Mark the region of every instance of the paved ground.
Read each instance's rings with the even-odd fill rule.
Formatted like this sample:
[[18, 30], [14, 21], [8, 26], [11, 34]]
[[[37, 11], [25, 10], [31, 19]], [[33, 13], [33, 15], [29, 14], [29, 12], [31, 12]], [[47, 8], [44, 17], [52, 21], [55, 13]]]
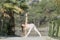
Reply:
[[38, 37], [26, 37], [28, 38], [22, 37], [7, 37], [0, 39], [1, 40], [57, 40], [59, 39], [54, 39], [47, 36], [41, 36], [43, 37], [36, 36]]

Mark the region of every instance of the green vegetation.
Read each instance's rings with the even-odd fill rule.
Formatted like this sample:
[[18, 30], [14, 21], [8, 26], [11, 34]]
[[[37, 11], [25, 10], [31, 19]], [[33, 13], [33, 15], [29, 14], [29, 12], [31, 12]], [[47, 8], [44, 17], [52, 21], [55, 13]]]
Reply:
[[[48, 24], [49, 22], [49, 34], [47, 35], [51, 36], [56, 37], [60, 36], [60, 16], [59, 18], [60, 14], [60, 0], [41, 0], [41, 2], [33, 2], [29, 5], [30, 4], [26, 3], [26, 0], [0, 0], [0, 35], [8, 35], [6, 34], [10, 35], [14, 35], [15, 30], [15, 20], [17, 25], [18, 21], [20, 25], [21, 27], [21, 23], [24, 23], [25, 19], [25, 13], [28, 12], [30, 13], [28, 15], [29, 19], [28, 17], [29, 23], [34, 22], [32, 23], [36, 24], [36, 26], [40, 27], [40, 25]], [[21, 19], [17, 18], [19, 19], [15, 18], [17, 17], [18, 14], [20, 18]], [[19, 21], [16, 20], [20, 20], [20, 23]], [[14, 30], [12, 30], [13, 28]], [[15, 16], [14, 17], [14, 15], [15, 15]]]

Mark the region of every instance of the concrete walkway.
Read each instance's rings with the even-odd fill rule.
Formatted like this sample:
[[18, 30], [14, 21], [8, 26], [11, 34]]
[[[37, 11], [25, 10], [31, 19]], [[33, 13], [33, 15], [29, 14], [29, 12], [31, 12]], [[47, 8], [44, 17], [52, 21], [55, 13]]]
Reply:
[[28, 38], [22, 37], [9, 37], [1, 38], [0, 40], [57, 40], [59, 39], [54, 39], [50, 37], [46, 36], [41, 36], [43, 37], [36, 36], [38, 37], [26, 37]]

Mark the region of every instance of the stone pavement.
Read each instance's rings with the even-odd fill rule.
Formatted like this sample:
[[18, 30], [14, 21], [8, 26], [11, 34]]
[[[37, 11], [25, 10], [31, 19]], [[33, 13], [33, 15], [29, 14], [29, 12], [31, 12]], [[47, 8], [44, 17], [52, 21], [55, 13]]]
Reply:
[[55, 39], [47, 36], [41, 36], [43, 37], [36, 36], [38, 37], [26, 37], [28, 38], [22, 37], [7, 37], [0, 39], [1, 40], [57, 40], [59, 39]]

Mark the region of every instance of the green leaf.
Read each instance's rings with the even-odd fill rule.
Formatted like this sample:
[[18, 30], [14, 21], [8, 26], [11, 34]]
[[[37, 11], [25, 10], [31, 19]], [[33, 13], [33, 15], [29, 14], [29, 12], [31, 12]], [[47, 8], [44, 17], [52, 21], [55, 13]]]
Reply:
[[13, 7], [12, 3], [6, 3], [2, 5], [5, 7], [8, 8], [13, 8]]

